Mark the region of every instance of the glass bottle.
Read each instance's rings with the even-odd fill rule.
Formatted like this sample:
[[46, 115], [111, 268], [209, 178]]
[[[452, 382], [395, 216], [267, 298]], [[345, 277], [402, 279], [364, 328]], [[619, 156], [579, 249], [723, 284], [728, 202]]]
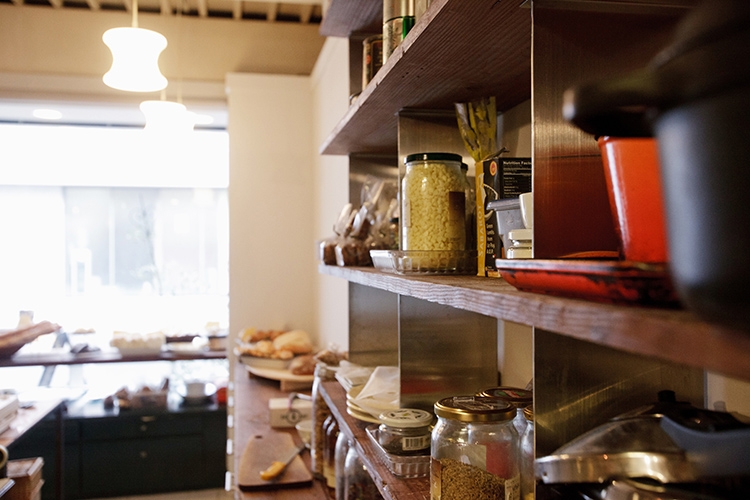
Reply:
[[534, 465], [535, 461], [534, 424], [534, 415], [532, 406], [528, 406], [522, 411], [527, 422], [525, 430], [521, 437], [520, 444], [521, 494], [522, 500], [534, 500], [535, 492], [535, 472]]
[[430, 487], [431, 500], [456, 500], [466, 498], [468, 494], [477, 497], [510, 500], [520, 500], [520, 480], [518, 450], [519, 437], [513, 424], [516, 412], [512, 405], [495, 398], [476, 396], [458, 396], [443, 399], [434, 404], [438, 422], [432, 432]]
[[334, 372], [324, 363], [318, 363], [315, 368], [312, 390], [312, 404], [311, 408], [313, 424], [311, 434], [311, 443], [310, 447], [311, 459], [311, 472], [316, 478], [323, 479], [323, 474], [325, 433], [323, 427], [324, 422], [331, 413], [329, 408], [323, 397], [321, 390], [321, 384], [325, 381], [334, 380]]

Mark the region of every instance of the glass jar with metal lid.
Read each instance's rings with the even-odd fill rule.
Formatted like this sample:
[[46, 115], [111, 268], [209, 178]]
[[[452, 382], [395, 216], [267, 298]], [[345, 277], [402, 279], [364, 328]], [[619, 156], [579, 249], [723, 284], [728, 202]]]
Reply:
[[425, 410], [404, 408], [385, 412], [379, 415], [380, 425], [378, 431], [378, 440], [381, 446], [389, 453], [396, 455], [409, 455], [426, 454], [424, 450], [429, 450], [431, 442], [431, 424], [434, 416]]
[[477, 395], [496, 398], [512, 405], [516, 410], [514, 422], [516, 429], [520, 436], [526, 427], [526, 419], [523, 413], [523, 409], [533, 404], [533, 391], [514, 387], [494, 387], [482, 391]]
[[465, 230], [466, 210], [466, 181], [461, 169], [462, 157], [455, 153], [420, 153], [408, 155], [405, 160], [405, 170], [401, 185], [401, 249], [408, 251], [412, 250], [431, 251], [439, 250], [460, 251], [466, 250], [466, 234]]
[[495, 398], [476, 396], [456, 396], [442, 399], [433, 406], [438, 419], [432, 433], [430, 486], [431, 500], [454, 500], [468, 498], [479, 498], [515, 500], [520, 499], [520, 480], [518, 450], [518, 435], [512, 422], [516, 414], [514, 406]]
[[523, 414], [526, 421], [526, 427], [520, 439], [520, 462], [521, 484], [521, 495], [522, 500], [534, 500], [535, 492], [535, 477], [534, 462], [535, 458], [534, 427], [534, 418], [533, 407], [530, 405], [523, 409]]

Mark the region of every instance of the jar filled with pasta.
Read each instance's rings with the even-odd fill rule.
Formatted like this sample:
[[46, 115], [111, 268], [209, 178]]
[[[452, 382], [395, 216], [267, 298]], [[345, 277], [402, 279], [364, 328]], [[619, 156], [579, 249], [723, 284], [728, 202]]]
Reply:
[[466, 179], [461, 170], [462, 156], [450, 153], [431, 152], [408, 155], [405, 160], [405, 171], [401, 184], [401, 249], [407, 251], [466, 251]]

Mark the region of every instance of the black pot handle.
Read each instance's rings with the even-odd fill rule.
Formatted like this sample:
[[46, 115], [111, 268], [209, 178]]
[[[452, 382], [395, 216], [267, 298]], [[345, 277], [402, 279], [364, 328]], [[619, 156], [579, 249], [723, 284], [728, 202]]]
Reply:
[[632, 73], [625, 77], [576, 86], [566, 90], [563, 96], [563, 114], [564, 118], [584, 131], [597, 136], [630, 137], [653, 137], [650, 117], [653, 108], [659, 104], [659, 93], [655, 78], [647, 69]]

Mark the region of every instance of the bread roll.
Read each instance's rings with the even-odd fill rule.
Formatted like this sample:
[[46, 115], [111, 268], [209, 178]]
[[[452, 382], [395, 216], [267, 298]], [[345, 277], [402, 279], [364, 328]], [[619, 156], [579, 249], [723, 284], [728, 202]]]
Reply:
[[288, 350], [296, 354], [307, 354], [312, 352], [313, 348], [309, 335], [304, 330], [293, 330], [280, 335], [273, 340], [274, 347], [278, 350]]

